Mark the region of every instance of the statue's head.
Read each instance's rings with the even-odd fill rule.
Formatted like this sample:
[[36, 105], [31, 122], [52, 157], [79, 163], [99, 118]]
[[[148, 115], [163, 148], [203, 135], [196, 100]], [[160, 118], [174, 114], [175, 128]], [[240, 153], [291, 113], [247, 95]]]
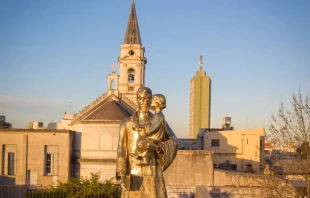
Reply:
[[137, 94], [137, 100], [139, 108], [139, 111], [148, 112], [150, 110], [150, 106], [152, 98], [152, 92], [150, 88], [146, 87], [142, 87], [138, 89]]
[[160, 94], [154, 94], [152, 97], [152, 101], [150, 107], [151, 105], [151, 109], [155, 111], [156, 109], [160, 109], [161, 110], [165, 108], [166, 108], [166, 99], [164, 95]]

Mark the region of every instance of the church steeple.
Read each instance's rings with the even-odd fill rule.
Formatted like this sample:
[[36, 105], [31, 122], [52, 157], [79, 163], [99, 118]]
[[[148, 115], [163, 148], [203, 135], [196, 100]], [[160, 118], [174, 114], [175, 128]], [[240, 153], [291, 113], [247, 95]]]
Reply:
[[120, 54], [118, 58], [119, 64], [119, 92], [122, 97], [126, 97], [135, 102], [136, 104], [136, 93], [139, 88], [145, 86], [145, 64], [147, 63], [147, 59], [144, 55], [145, 49], [142, 45], [138, 24], [135, 6], [135, 4], [133, 0], [131, 7], [129, 18], [125, 35], [124, 43], [121, 45]]
[[140, 34], [139, 30], [137, 17], [135, 8], [135, 4], [134, 1], [132, 1], [131, 10], [128, 22], [125, 36], [123, 45], [124, 44], [138, 44], [142, 45]]

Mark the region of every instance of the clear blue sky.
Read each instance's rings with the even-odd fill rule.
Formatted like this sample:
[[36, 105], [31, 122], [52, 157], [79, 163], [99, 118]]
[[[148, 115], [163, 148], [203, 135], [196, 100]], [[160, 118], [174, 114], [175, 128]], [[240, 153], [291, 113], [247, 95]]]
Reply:
[[[230, 116], [236, 129], [259, 127], [269, 127], [271, 112], [276, 112], [281, 101], [288, 103], [293, 92], [300, 88], [305, 92], [310, 86], [310, 1], [306, 0], [195, 0], [191, 1], [179, 0], [135, 0], [139, 26], [148, 61], [146, 68], [146, 86], [150, 87], [154, 93], [161, 93], [167, 96], [167, 107], [164, 111], [166, 118], [178, 137], [188, 137], [189, 121], [189, 89], [190, 81], [197, 71], [199, 55], [204, 54], [204, 68], [212, 80], [211, 127], [221, 127], [222, 116]], [[69, 105], [72, 101], [72, 114], [79, 111], [107, 90], [107, 76], [111, 71], [110, 64], [117, 63], [120, 47], [123, 41], [131, 4], [131, 0], [100, 0], [86, 1], [72, 0], [20, 1], [2, 0], [0, 6], [0, 109], [15, 128], [25, 128], [29, 121], [38, 121], [43, 120], [45, 124], [61, 121], [64, 111], [70, 112]]]

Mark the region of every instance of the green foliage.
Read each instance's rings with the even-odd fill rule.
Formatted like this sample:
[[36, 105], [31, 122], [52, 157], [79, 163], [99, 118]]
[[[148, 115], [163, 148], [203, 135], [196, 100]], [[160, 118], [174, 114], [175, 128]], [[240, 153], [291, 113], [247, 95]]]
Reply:
[[120, 185], [112, 180], [114, 179], [106, 180], [103, 182], [99, 181], [100, 177], [100, 172], [95, 173], [91, 173], [91, 178], [84, 177], [81, 176], [76, 178], [71, 178], [67, 183], [63, 183], [59, 181], [54, 186], [50, 186], [46, 188], [28, 192], [29, 197], [62, 197], [75, 198], [88, 197], [90, 198], [95, 197], [116, 198], [120, 197]]

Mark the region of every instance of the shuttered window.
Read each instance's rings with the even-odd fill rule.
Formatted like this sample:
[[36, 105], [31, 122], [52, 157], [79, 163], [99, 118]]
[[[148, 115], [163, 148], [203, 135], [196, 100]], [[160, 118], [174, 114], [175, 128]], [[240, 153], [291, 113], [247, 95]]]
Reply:
[[3, 145], [3, 167], [2, 171], [3, 175], [16, 175], [16, 145]]
[[48, 175], [58, 175], [58, 161], [59, 161], [58, 157], [59, 155], [58, 150], [58, 146], [50, 145], [46, 145], [45, 148], [45, 165], [44, 170], [45, 168], [45, 174]]

